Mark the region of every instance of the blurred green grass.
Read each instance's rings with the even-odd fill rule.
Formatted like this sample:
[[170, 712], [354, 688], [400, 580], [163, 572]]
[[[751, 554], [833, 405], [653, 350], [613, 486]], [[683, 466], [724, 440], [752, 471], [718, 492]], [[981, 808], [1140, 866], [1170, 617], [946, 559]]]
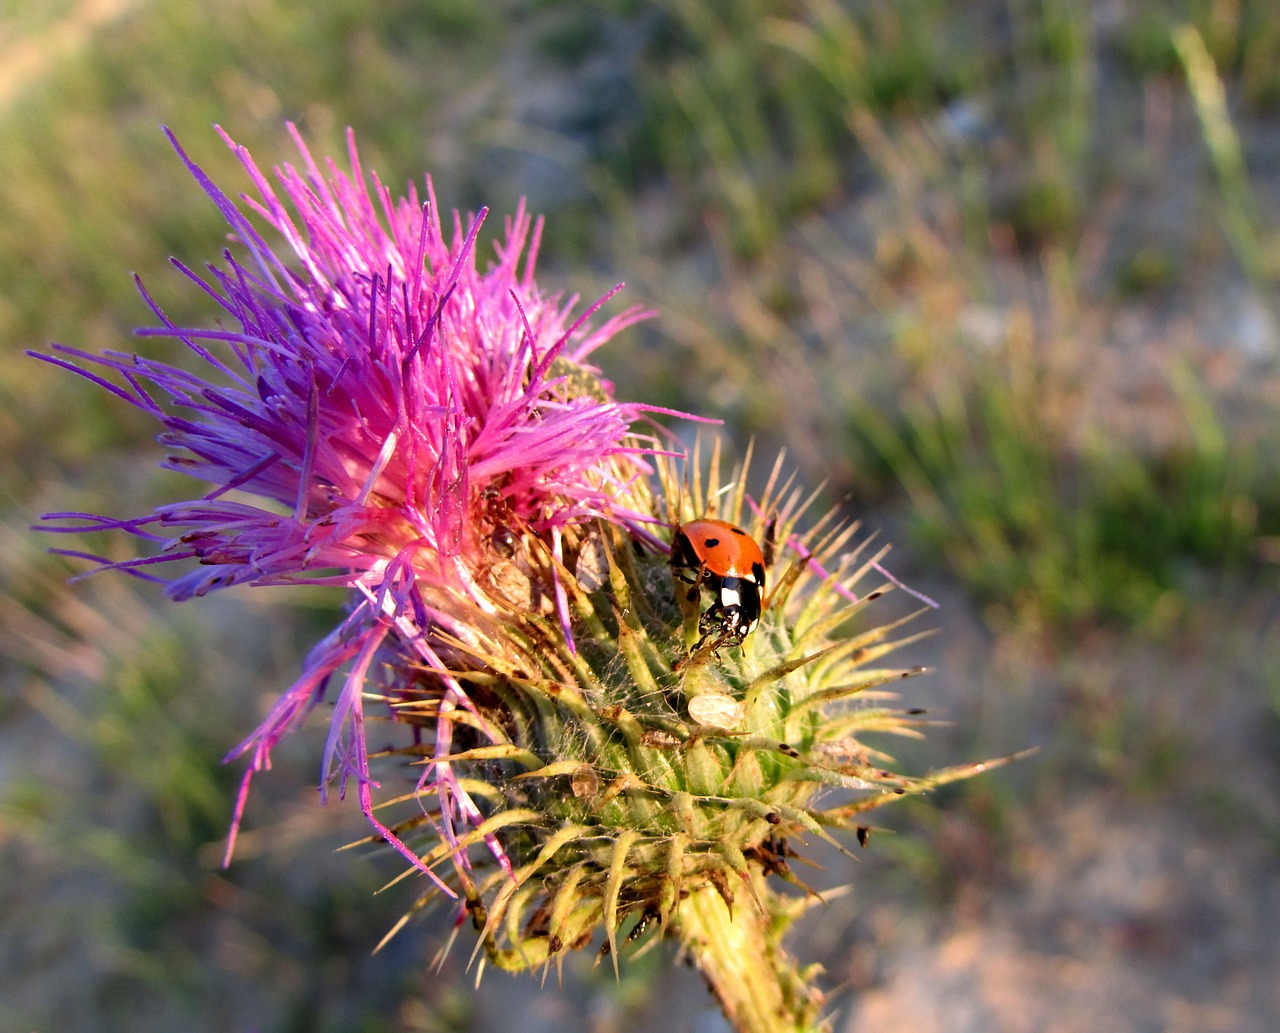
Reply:
[[[142, 510], [166, 494], [148, 424], [98, 391], [21, 354], [55, 340], [90, 349], [166, 347], [129, 334], [149, 318], [128, 276], [135, 271], [178, 322], [210, 318], [166, 261], [171, 254], [198, 266], [223, 248], [225, 228], [167, 147], [158, 126], [167, 124], [224, 187], [243, 182], [208, 126], [221, 123], [265, 165], [292, 158], [282, 122], [296, 120], [316, 153], [342, 154], [342, 128], [355, 127], [364, 160], [394, 185], [432, 171], [443, 204], [508, 211], [522, 192], [549, 218], [541, 282], [587, 293], [621, 278], [663, 317], [600, 357], [626, 395], [725, 417], [736, 435], [785, 445], [806, 474], [904, 521], [916, 569], [936, 568], [978, 600], [994, 635], [1048, 635], [1058, 649], [1102, 626], [1168, 637], [1226, 594], [1274, 585], [1280, 526], [1275, 357], [1236, 346], [1235, 308], [1268, 316], [1275, 350], [1278, 171], [1256, 132], [1280, 112], [1280, 20], [1263, 0], [1141, 0], [1107, 9], [1052, 0], [968, 5], [929, 0], [873, 5], [822, 0], [751, 0], [724, 6], [685, 0], [526, 0], [309, 4], [258, 0], [219, 5], [66, 1], [6, 8], [0, 51], [0, 468], [6, 527], [6, 697], [0, 719], [15, 729], [34, 716], [78, 756], [87, 793], [10, 772], [0, 790], [0, 845], [29, 866], [58, 866], [120, 888], [87, 929], [101, 986], [182, 986], [172, 1007], [189, 1024], [219, 977], [201, 969], [204, 948], [171, 940], [222, 888], [209, 871], [210, 843], [222, 834], [230, 776], [216, 761], [288, 675], [309, 617], [289, 607], [273, 613], [285, 646], [256, 642], [258, 660], [227, 676], [207, 654], [199, 617], [151, 615], [122, 642], [61, 587], [65, 567], [33, 560], [22, 527], [44, 508]], [[329, 964], [323, 944], [347, 951], [365, 887], [311, 883], [288, 912], [337, 926], [303, 947], [274, 926], [246, 933], [262, 952], [296, 950], [290, 965]], [[1108, 708], [1094, 698], [1075, 728], [1090, 749], [1119, 754], [1143, 716], [1093, 719]], [[291, 968], [286, 1004], [266, 1028], [383, 1028], [340, 1019], [308, 1025], [308, 980]], [[75, 939], [75, 896], [51, 920]], [[126, 795], [138, 812], [98, 821]], [[150, 614], [148, 600], [104, 603]], [[1147, 772], [1169, 751], [1159, 735]], [[286, 897], [286, 873], [263, 876]]]

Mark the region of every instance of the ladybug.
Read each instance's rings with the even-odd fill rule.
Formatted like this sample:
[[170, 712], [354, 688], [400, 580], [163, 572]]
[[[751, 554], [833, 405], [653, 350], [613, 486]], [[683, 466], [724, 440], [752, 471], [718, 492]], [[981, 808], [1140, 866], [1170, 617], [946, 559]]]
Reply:
[[699, 645], [714, 633], [722, 641], [733, 637], [740, 644], [758, 623], [762, 608], [762, 597], [765, 587], [765, 570], [763, 553], [756, 541], [741, 527], [719, 519], [700, 519], [677, 526], [671, 548], [671, 562], [674, 575], [692, 586], [685, 597], [689, 603], [697, 603], [701, 587], [708, 587], [714, 595], [714, 601], [700, 617], [698, 626], [702, 636]]

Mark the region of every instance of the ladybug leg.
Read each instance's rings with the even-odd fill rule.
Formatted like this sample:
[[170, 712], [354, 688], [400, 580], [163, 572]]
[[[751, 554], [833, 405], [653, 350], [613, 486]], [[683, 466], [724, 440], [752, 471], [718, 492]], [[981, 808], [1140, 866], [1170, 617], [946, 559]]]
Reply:
[[679, 541], [673, 548], [671, 560], [671, 568], [673, 580], [692, 586], [686, 594], [686, 601], [691, 603], [697, 601], [704, 577], [705, 569], [696, 560], [686, 546], [682, 549]]
[[732, 636], [722, 628], [711, 630], [701, 635], [698, 639], [689, 649], [685, 656], [676, 661], [673, 670], [680, 671], [704, 664], [711, 659], [720, 662], [722, 658], [718, 652]]
[[700, 599], [701, 590], [704, 580], [704, 573], [703, 569], [698, 569], [696, 576], [690, 576], [688, 568], [673, 568], [673, 575], [675, 579], [690, 586], [685, 595], [685, 601], [689, 603], [697, 603]]
[[685, 596], [686, 602], [692, 603], [696, 603], [700, 600], [702, 578], [700, 577], [695, 579], [682, 579], [691, 585]]
[[726, 628], [721, 624], [715, 627], [707, 628], [700, 628], [701, 636], [690, 650], [690, 657], [702, 653], [707, 653], [719, 660], [718, 650], [736, 635], [733, 630]]
[[722, 630], [728, 625], [730, 617], [723, 605], [721, 599], [717, 597], [699, 617], [699, 629], [705, 638], [718, 630]]

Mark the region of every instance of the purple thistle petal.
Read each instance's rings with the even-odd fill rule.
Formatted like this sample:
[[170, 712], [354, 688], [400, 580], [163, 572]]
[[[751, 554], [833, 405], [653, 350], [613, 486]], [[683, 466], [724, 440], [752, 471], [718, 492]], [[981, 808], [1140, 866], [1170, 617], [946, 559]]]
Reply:
[[[575, 316], [578, 298], [542, 294], [533, 277], [543, 224], [519, 206], [483, 271], [475, 254], [484, 212], [445, 227], [428, 177], [423, 201], [413, 187], [400, 199], [361, 166], [353, 134], [347, 136], [350, 172], [315, 160], [290, 124], [302, 161], [264, 174], [245, 149], [217, 130], [246, 172], [254, 194], [235, 201], [217, 186], [164, 130], [189, 172], [227, 220], [235, 243], [204, 275], [175, 260], [175, 268], [221, 312], [216, 328], [178, 327], [139, 283], [139, 291], [159, 324], [139, 333], [177, 339], [205, 368], [203, 375], [125, 352], [94, 355], [57, 344], [42, 360], [74, 371], [159, 420], [166, 466], [207, 483], [195, 497], [129, 520], [67, 512], [47, 515], [41, 529], [58, 532], [118, 531], [148, 543], [150, 554], [119, 562], [86, 552], [71, 553], [105, 568], [152, 579], [151, 569], [175, 562], [186, 568], [165, 583], [171, 598], [186, 599], [233, 585], [340, 584], [353, 591], [352, 612], [308, 656], [300, 676], [257, 728], [229, 756], [250, 758], [235, 808], [229, 855], [253, 773], [269, 767], [271, 751], [340, 680], [323, 761], [323, 785], [355, 783], [361, 807], [376, 832], [425, 872], [422, 861], [374, 816], [365, 723], [366, 681], [429, 668], [443, 685], [433, 760], [419, 787], [437, 798], [436, 827], [452, 845], [483, 817], [447, 763], [457, 709], [472, 710], [469, 726], [484, 725], [432, 646], [433, 634], [476, 641], [472, 614], [493, 612], [477, 582], [487, 568], [490, 535], [501, 529], [539, 538], [552, 558], [550, 591], [564, 636], [572, 644], [567, 594], [557, 572], [566, 527], [594, 519], [611, 520], [651, 545], [650, 517], [615, 502], [661, 450], [634, 436], [632, 425], [668, 410], [616, 402], [606, 381], [580, 395], [558, 365], [566, 361], [595, 377], [586, 359], [613, 335], [650, 314], [636, 307], [591, 324], [619, 286]], [[488, 847], [505, 868], [511, 863], [491, 836]], [[267, 239], [273, 234], [287, 246], [277, 253]], [[467, 867], [466, 851], [458, 851], [453, 864]]]

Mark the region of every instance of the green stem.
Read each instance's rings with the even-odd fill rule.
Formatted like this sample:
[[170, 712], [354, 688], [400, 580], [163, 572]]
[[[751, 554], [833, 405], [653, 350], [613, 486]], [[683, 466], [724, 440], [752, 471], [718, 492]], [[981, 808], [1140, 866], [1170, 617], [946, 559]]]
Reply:
[[[755, 883], [760, 904], [744, 886], [733, 906], [712, 886], [704, 886], [680, 902], [673, 917], [679, 939], [697, 965], [737, 1033], [815, 1033], [826, 1028], [819, 1018], [823, 1003], [822, 994], [807, 982], [818, 966], [803, 972], [781, 946], [782, 933], [790, 923], [786, 901], [771, 893], [761, 882]], [[775, 909], [776, 915], [761, 912]]]

